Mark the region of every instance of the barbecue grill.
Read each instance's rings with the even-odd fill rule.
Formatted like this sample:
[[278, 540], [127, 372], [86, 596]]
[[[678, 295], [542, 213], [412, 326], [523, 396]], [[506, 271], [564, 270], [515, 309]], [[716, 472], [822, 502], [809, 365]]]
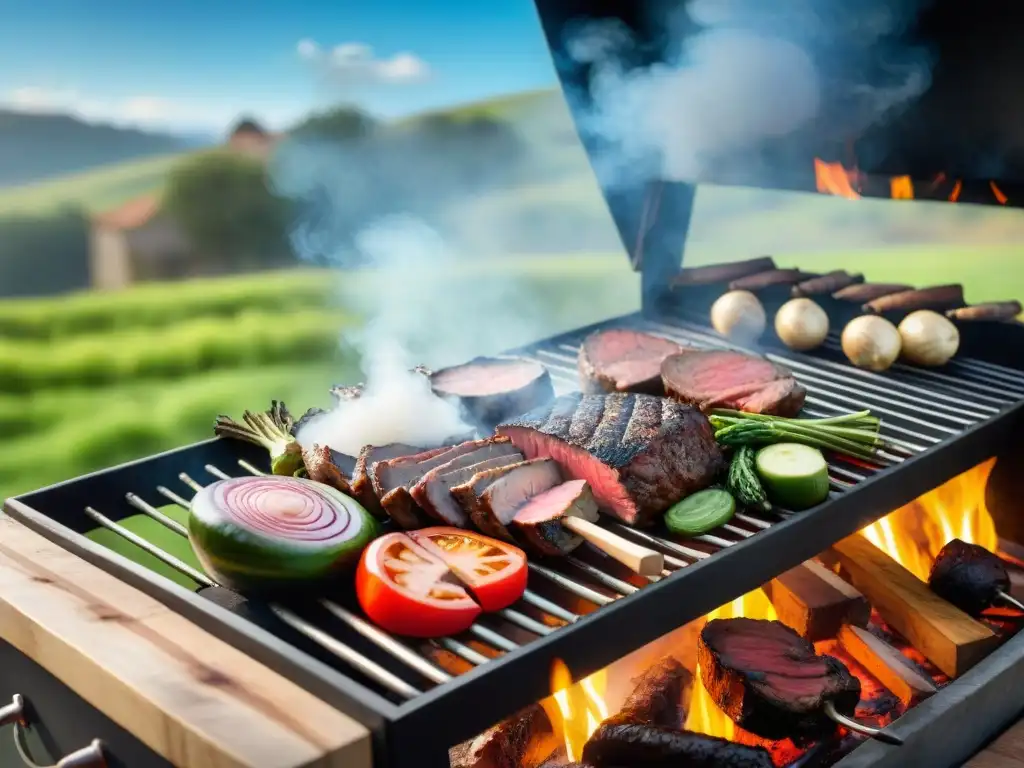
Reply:
[[[897, 364], [884, 374], [855, 369], [844, 360], [836, 333], [815, 353], [790, 352], [769, 333], [756, 350], [791, 369], [808, 391], [805, 414], [824, 417], [867, 408], [883, 419], [882, 434], [893, 448], [879, 454], [877, 465], [836, 459], [829, 464], [830, 499], [808, 512], [742, 513], [713, 533], [685, 541], [604, 521], [615, 533], [665, 553], [665, 573], [643, 581], [609, 558], [585, 547], [559, 562], [531, 562], [529, 588], [522, 601], [499, 615], [483, 618], [466, 635], [419, 643], [392, 638], [363, 620], [351, 593], [327, 600], [268, 605], [244, 600], [122, 526], [119, 521], [141, 512], [184, 536], [184, 530], [162, 508], [184, 506], [201, 486], [221, 478], [269, 471], [265, 453], [251, 445], [214, 439], [96, 473], [7, 500], [4, 511], [37, 532], [149, 594], [366, 725], [374, 734], [374, 758], [377, 768], [445, 768], [450, 748], [551, 692], [551, 665], [561, 659], [577, 681], [799, 564], [948, 479], [992, 457], [1017, 463], [1016, 437], [1024, 423], [1024, 364], [1010, 352], [1024, 343], [1024, 326], [1014, 322], [961, 323], [963, 343], [958, 358], [938, 371]], [[585, 335], [603, 328], [636, 328], [692, 347], [733, 348], [707, 325], [708, 308], [723, 286], [672, 287], [672, 278], [680, 269], [694, 191], [692, 184], [651, 178], [629, 189], [605, 190], [609, 206], [635, 268], [642, 272], [643, 310], [507, 352], [538, 361], [548, 368], [559, 394], [577, 389], [576, 354]], [[1024, 636], [1017, 636], [930, 700], [914, 708], [885, 730], [904, 741], [903, 748], [869, 741], [852, 752], [838, 765], [954, 765], [1024, 707], [1024, 653]], [[619, 18], [650, 41], [660, 2], [551, 2], [537, 3], [570, 103], [586, 109], [587, 73], [564, 57], [567, 23], [582, 15]], [[939, 168], [955, 172], [980, 168], [964, 147], [972, 145], [974, 120], [967, 120], [942, 142], [930, 145], [899, 144], [875, 161], [870, 171], [930, 179]], [[193, 581], [191, 591], [89, 540], [83, 535], [98, 524], [131, 541]], [[1024, 184], [1023, 131], [1007, 131], [999, 186], [1013, 205], [1024, 199], [1013, 184]], [[781, 185], [814, 189], [814, 157], [835, 158], [819, 142], [805, 142], [810, 181]], [[788, 285], [758, 292], [770, 313], [789, 297]], [[834, 319], [850, 311], [841, 301], [822, 302]], [[592, 155], [602, 150], [581, 124], [581, 134]], [[993, 515], [1011, 518], [1006, 506], [993, 505]], [[984, 14], [975, 8], [970, 15], [981, 30]], [[962, 720], [969, 707], [971, 729]], [[660, 56], [653, 45], [644, 55]]]

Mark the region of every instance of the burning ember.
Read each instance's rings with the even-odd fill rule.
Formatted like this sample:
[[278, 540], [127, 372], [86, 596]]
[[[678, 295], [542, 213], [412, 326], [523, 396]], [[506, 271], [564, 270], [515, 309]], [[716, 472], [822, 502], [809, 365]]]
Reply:
[[[864, 196], [898, 199], [918, 199], [960, 201], [965, 186], [961, 180], [948, 178], [946, 174], [940, 173], [929, 181], [916, 183], [908, 176], [888, 177], [870, 177], [855, 168], [848, 169], [838, 162], [831, 163], [815, 158], [814, 163], [816, 188], [819, 193], [852, 199], [860, 199]], [[1002, 206], [1009, 203], [1007, 196], [994, 181], [989, 181], [983, 190], [974, 190], [973, 197], [989, 198]]]
[[994, 553], [998, 548], [998, 538], [993, 520], [985, 505], [985, 488], [995, 462], [993, 458], [956, 477], [863, 529], [861, 533], [871, 542], [919, 578], [926, 581], [936, 556], [949, 541], [957, 537], [965, 542], [979, 545]]

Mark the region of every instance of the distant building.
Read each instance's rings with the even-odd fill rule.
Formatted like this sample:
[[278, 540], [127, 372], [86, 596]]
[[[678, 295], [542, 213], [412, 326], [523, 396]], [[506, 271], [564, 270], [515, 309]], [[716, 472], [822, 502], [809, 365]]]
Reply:
[[92, 221], [90, 251], [90, 271], [92, 287], [102, 290], [117, 290], [139, 281], [175, 279], [191, 273], [190, 247], [188, 241], [174, 221], [160, 212], [159, 196], [154, 194], [135, 198], [114, 209], [95, 216]]

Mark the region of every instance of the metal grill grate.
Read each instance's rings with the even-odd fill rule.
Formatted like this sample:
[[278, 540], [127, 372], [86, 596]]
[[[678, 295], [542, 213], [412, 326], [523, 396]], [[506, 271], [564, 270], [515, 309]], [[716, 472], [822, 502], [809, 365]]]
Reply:
[[[340, 668], [355, 672], [394, 703], [428, 707], [438, 693], [460, 687], [462, 677], [471, 678], [478, 694], [483, 681], [479, 675], [461, 675], [443, 660], [448, 653], [464, 667], [482, 673], [543, 647], [528, 663], [531, 674], [506, 701], [492, 701], [458, 723], [439, 725], [435, 740], [447, 746], [471, 735], [548, 691], [538, 689], [539, 674], [546, 676], [553, 656], [570, 657], [568, 639], [560, 646], [545, 643], [573, 633], [584, 665], [602, 665], [754, 587], [808, 557], [893, 507], [879, 507], [876, 498], [872, 508], [828, 522], [823, 520], [831, 504], [803, 513], [740, 514], [712, 533], [683, 541], [608, 521], [602, 523], [615, 532], [664, 553], [666, 568], [660, 577], [642, 580], [587, 544], [570, 557], [530, 564], [530, 588], [518, 604], [499, 614], [481, 619], [467, 634], [420, 644], [391, 637], [361, 618], [350, 595], [308, 606], [269, 605], [274, 616], [340, 661]], [[884, 375], [855, 369], [844, 362], [835, 337], [817, 354], [767, 351], [768, 358], [791, 368], [808, 390], [806, 414], [823, 417], [866, 408], [883, 418], [882, 433], [897, 449], [880, 455], [879, 466], [837, 459], [830, 462], [831, 502], [840, 501], [861, 483], [892, 474], [884, 471], [984, 423], [1024, 398], [1024, 373], [970, 358], [960, 359], [941, 372], [918, 370], [898, 365]], [[634, 637], [622, 637], [621, 625], [593, 621], [632, 601], [621, 599], [639, 592], [664, 595], [682, 569], [695, 588], [685, 605], [672, 604], [674, 617], [654, 619]], [[187, 489], [196, 492], [203, 483], [181, 471], [178, 491], [166, 480], [155, 488], [135, 487], [118, 489], [128, 506], [185, 537], [185, 528], [156, 508], [161, 502], [188, 508]], [[577, 389], [576, 357], [581, 341], [596, 326], [563, 335], [513, 353], [538, 360], [548, 368], [560, 393]], [[614, 321], [614, 326], [634, 328], [695, 347], [731, 347], [710, 330], [687, 319], [656, 321], [634, 315]], [[117, 523], [126, 510], [105, 510], [97, 502], [84, 510], [93, 521], [136, 545], [204, 587], [217, 586], [208, 577]], [[706, 590], [696, 573], [719, 563], [732, 548], [751, 551], [722, 583]], [[242, 458], [233, 465], [205, 463], [206, 482], [241, 474], [262, 474], [258, 468]], [[896, 505], [917, 495], [912, 482], [900, 492], [888, 489]], [[453, 706], [466, 705], [468, 692], [450, 697]], [[608, 647], [582, 649], [583, 642], [602, 643]], [[751, 548], [764, 538], [756, 556]], [[496, 676], [508, 681], [513, 671]], [[685, 594], [676, 588], [675, 599]]]

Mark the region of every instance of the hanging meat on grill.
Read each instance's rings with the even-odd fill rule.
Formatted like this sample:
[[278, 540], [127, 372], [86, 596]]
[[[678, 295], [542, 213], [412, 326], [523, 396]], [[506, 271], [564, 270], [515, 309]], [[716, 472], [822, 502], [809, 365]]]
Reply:
[[450, 768], [537, 768], [558, 748], [558, 741], [548, 715], [540, 705], [534, 704], [490, 728], [474, 739], [449, 750]]
[[774, 271], [776, 267], [774, 260], [768, 256], [741, 261], [695, 267], [684, 268], [669, 281], [672, 288], [680, 288], [690, 286], [715, 284], [727, 282], [763, 272]]
[[916, 290], [908, 290], [879, 297], [866, 303], [863, 308], [866, 312], [880, 313], [889, 312], [908, 312], [921, 309], [943, 310], [961, 307], [965, 304], [962, 284], [949, 284]]
[[906, 291], [913, 290], [912, 286], [901, 284], [877, 283], [863, 283], [849, 286], [833, 293], [833, 298], [857, 304], [863, 304], [888, 295]]
[[413, 500], [410, 489], [429, 471], [461, 456], [472, 454], [476, 461], [483, 461], [501, 454], [507, 447], [507, 441], [491, 439], [467, 441], [454, 446], [430, 450], [409, 456], [377, 461], [372, 468], [371, 475], [374, 491], [387, 515], [399, 526], [408, 530], [423, 527], [429, 523], [429, 519]]
[[742, 618], [711, 620], [701, 631], [698, 644], [698, 662], [703, 683], [712, 700], [740, 727], [756, 735], [773, 740], [790, 738], [799, 743], [824, 736], [834, 731], [836, 726], [825, 712], [826, 704], [831, 703], [839, 713], [852, 716], [860, 697], [860, 683], [839, 660], [827, 655], [816, 655], [813, 644], [780, 622]]
[[561, 471], [557, 463], [550, 459], [534, 459], [478, 473], [470, 481], [452, 488], [451, 493], [469, 515], [476, 528], [490, 536], [507, 541], [516, 541], [508, 529], [517, 511], [531, 498], [562, 483]]
[[471, 421], [489, 431], [498, 423], [524, 413], [553, 399], [555, 394], [549, 373], [540, 363], [523, 359], [476, 358], [468, 363], [444, 369], [430, 374], [431, 387], [435, 394], [458, 403]]
[[774, 768], [774, 764], [768, 751], [761, 747], [752, 747], [734, 743], [724, 739], [688, 731], [641, 724], [617, 724], [602, 730], [599, 738], [590, 738], [583, 750], [583, 764], [600, 768]]
[[561, 556], [568, 554], [582, 544], [583, 539], [562, 524], [562, 520], [568, 516], [578, 517], [591, 522], [597, 522], [599, 516], [597, 504], [589, 485], [583, 480], [570, 480], [532, 497], [514, 513], [512, 521], [512, 534], [528, 549], [542, 555]]
[[509, 442], [505, 442], [503, 448], [496, 451], [499, 455], [483, 461], [477, 461], [477, 456], [473, 454], [465, 455], [429, 471], [409, 490], [418, 505], [430, 516], [448, 525], [467, 528], [470, 524], [469, 516], [452, 494], [451, 489], [468, 482], [479, 473], [523, 462], [524, 456]]
[[806, 395], [806, 389], [797, 382], [791, 371], [762, 357], [726, 350], [702, 350], [667, 357], [662, 366], [662, 375], [667, 395], [704, 410], [717, 407], [737, 409], [748, 412], [793, 417], [802, 409]]
[[627, 391], [661, 396], [664, 392], [660, 374], [662, 361], [667, 357], [684, 351], [683, 347], [669, 340], [637, 331], [622, 329], [610, 329], [591, 334], [583, 342], [578, 353], [578, 367], [581, 390], [586, 393]]
[[849, 286], [864, 283], [864, 276], [860, 274], [851, 274], [843, 270], [835, 270], [819, 277], [812, 278], [799, 283], [792, 288], [792, 296], [797, 297], [809, 297], [832, 294]]
[[667, 399], [632, 393], [589, 395], [575, 394], [564, 396], [496, 429], [499, 434], [509, 437], [528, 459], [552, 457], [569, 478], [587, 480], [601, 508], [625, 523], [640, 526], [651, 525], [660, 513], [685, 496], [709, 486], [726, 464], [707, 417], [695, 409]]
[[932, 591], [967, 614], [976, 617], [996, 603], [1001, 593], [1009, 593], [1011, 584], [1007, 569], [1000, 558], [978, 545], [967, 543], [959, 539], [953, 539], [940, 550], [930, 572], [928, 583]]

